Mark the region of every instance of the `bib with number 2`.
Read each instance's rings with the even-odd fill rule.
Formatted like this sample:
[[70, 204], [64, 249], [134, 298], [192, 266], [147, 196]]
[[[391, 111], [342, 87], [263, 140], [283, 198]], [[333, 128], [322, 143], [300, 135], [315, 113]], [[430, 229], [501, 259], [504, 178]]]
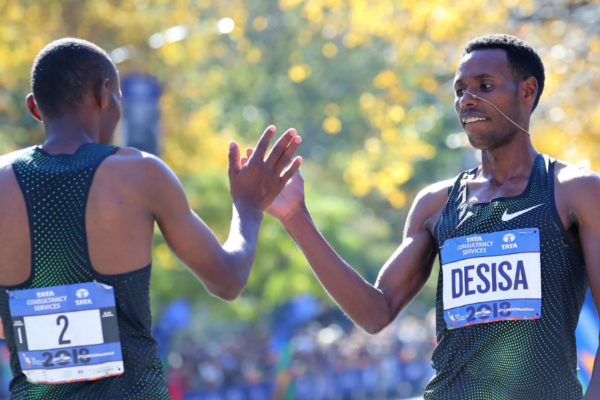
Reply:
[[87, 282], [67, 285], [11, 291], [9, 295], [9, 304], [12, 320], [12, 325], [19, 359], [22, 371], [30, 382], [53, 384], [92, 380], [123, 374], [124, 370], [115, 303], [114, 291], [111, 286], [96, 282]]

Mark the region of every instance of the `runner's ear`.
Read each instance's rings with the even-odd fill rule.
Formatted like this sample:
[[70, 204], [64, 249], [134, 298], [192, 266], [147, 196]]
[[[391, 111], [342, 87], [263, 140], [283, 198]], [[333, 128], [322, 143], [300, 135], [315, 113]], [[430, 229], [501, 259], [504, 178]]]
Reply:
[[102, 109], [106, 108], [109, 103], [111, 94], [110, 85], [110, 79], [106, 78], [100, 82], [94, 89], [94, 94], [97, 105]]
[[532, 76], [520, 82], [519, 87], [520, 85], [523, 100], [532, 107], [537, 97], [538, 90], [538, 83], [536, 78]]
[[29, 93], [26, 97], [26, 103], [29, 111], [34, 118], [41, 122], [42, 120], [41, 114], [38, 107], [36, 102], [32, 93]]

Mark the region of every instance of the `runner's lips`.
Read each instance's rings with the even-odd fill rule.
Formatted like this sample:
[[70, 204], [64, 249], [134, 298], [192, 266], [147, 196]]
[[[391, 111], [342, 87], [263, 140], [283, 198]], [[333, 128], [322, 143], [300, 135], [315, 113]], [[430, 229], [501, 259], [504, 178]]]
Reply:
[[471, 115], [467, 116], [462, 116], [461, 118], [461, 122], [465, 125], [474, 122], [483, 121], [488, 120], [488, 118], [483, 116]]

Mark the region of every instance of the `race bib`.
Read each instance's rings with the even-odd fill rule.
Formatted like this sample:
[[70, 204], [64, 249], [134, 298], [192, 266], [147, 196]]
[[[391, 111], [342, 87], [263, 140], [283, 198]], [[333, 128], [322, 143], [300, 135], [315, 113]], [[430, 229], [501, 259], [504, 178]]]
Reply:
[[11, 291], [9, 295], [9, 304], [12, 320], [12, 325], [21, 367], [28, 380], [33, 383], [55, 384], [98, 379], [122, 374], [124, 370], [117, 320], [114, 291], [111, 286], [95, 282], [88, 282], [59, 286]]
[[441, 250], [443, 277], [443, 294], [444, 316], [447, 328], [454, 329], [476, 324], [510, 320], [527, 320], [541, 318], [541, 269], [539, 231], [536, 227], [483, 234], [475, 234], [446, 240]]

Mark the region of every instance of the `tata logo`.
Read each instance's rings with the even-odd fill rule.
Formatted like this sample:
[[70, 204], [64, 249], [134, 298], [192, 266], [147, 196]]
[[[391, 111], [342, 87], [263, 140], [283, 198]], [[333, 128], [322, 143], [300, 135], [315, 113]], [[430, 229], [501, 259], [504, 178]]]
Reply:
[[78, 298], [85, 298], [89, 296], [89, 292], [87, 289], [83, 288], [76, 290], [76, 293], [75, 293]]
[[503, 236], [503, 242], [507, 243], [511, 243], [515, 241], [516, 238], [514, 234], [512, 233], [508, 233]]

